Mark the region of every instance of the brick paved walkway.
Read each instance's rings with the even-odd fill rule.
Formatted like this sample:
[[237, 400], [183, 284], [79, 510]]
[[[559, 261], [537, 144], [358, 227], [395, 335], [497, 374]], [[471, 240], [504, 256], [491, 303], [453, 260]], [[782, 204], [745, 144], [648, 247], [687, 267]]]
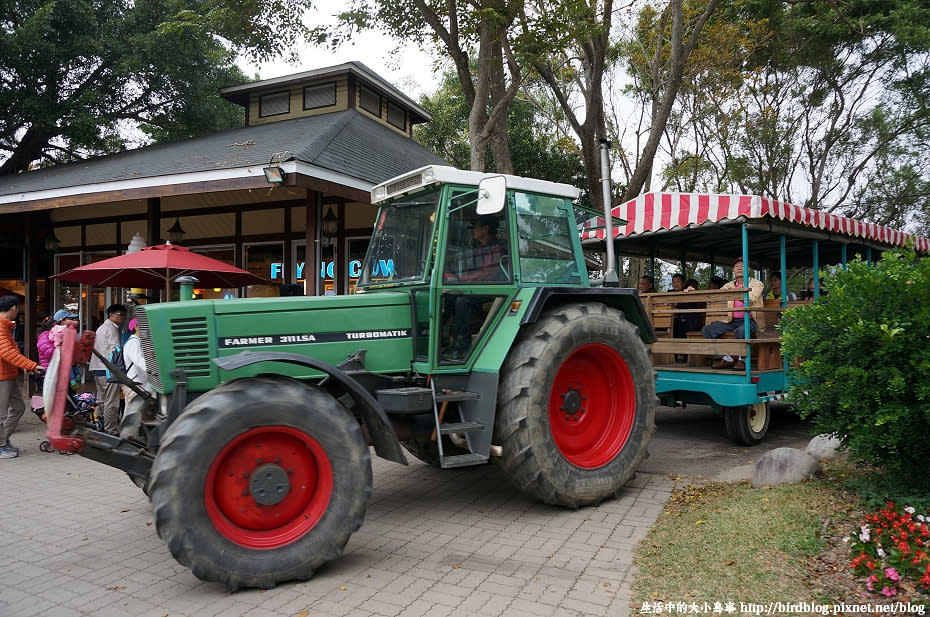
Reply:
[[674, 486], [666, 476], [640, 473], [620, 498], [596, 507], [573, 511], [534, 503], [512, 489], [496, 466], [439, 471], [414, 460], [408, 468], [374, 458], [374, 488], [363, 527], [352, 536], [342, 558], [329, 564], [308, 582], [284, 584], [272, 590], [247, 590], [230, 595], [220, 584], [202, 582], [174, 561], [156, 533], [148, 498], [121, 472], [78, 456], [39, 452], [44, 426], [28, 411], [12, 441], [23, 450], [19, 458], [0, 462], [0, 616], [5, 617], [196, 617], [463, 616], [628, 616], [633, 550], [655, 521]]

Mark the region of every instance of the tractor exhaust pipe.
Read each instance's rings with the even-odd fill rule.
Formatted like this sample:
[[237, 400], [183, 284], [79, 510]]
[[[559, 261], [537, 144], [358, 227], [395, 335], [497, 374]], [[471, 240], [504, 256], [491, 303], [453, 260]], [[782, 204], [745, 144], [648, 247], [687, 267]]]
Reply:
[[[468, 445], [466, 440], [462, 434], [458, 433], [450, 433], [449, 437], [453, 444], [462, 449], [468, 450]], [[490, 445], [490, 456], [499, 457], [502, 455], [502, 446], [498, 445]]]
[[619, 278], [616, 269], [616, 260], [614, 252], [613, 235], [613, 228], [611, 212], [611, 184], [608, 152], [612, 145], [610, 141], [605, 139], [600, 139], [602, 197], [605, 221], [605, 238], [607, 262], [603, 286], [608, 287], [619, 287]]

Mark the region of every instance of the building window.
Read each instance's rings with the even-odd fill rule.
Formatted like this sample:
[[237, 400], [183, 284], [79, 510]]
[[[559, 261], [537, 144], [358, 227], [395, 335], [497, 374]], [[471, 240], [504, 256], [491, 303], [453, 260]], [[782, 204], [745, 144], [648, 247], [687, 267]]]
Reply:
[[387, 106], [387, 119], [390, 124], [402, 130], [406, 129], [405, 122], [405, 113], [403, 109], [396, 105], [388, 101]]
[[305, 110], [314, 109], [336, 105], [336, 83], [332, 82], [325, 84], [310, 86], [304, 88], [304, 101], [303, 105]]
[[[209, 257], [233, 266], [235, 265], [235, 247], [232, 245], [212, 245], [214, 246], [189, 247], [192, 251]], [[230, 299], [239, 297], [239, 288], [208, 287], [194, 286], [194, 299]], [[265, 276], [262, 278], [269, 278]]]
[[381, 117], [381, 98], [379, 94], [372, 90], [363, 86], [360, 89], [360, 105], [362, 109], [378, 117]]
[[272, 297], [280, 295], [280, 285], [283, 281], [281, 276], [271, 276], [276, 273], [278, 267], [282, 267], [284, 262], [284, 248], [281, 242], [271, 243], [252, 243], [243, 245], [245, 269], [258, 276], [271, 281], [271, 284], [266, 285], [258, 284], [247, 287], [246, 297]]
[[265, 117], [288, 113], [290, 110], [290, 95], [289, 91], [285, 91], [259, 96], [259, 117]]

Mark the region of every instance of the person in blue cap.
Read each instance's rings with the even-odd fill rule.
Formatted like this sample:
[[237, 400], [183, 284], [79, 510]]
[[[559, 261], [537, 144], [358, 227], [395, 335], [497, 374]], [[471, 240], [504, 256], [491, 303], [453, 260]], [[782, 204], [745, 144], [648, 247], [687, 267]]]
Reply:
[[60, 332], [66, 327], [65, 320], [76, 320], [78, 315], [66, 309], [59, 309], [47, 323], [45, 329], [39, 333], [36, 343], [39, 364], [43, 367], [47, 368], [52, 357], [55, 347], [53, 332]]

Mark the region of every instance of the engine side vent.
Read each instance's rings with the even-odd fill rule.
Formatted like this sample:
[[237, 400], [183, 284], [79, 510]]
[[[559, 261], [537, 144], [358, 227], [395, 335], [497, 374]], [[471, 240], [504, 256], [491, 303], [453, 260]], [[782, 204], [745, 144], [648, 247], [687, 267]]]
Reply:
[[175, 363], [175, 368], [183, 370], [189, 378], [194, 377], [207, 377], [211, 375], [210, 352], [207, 321], [205, 317], [171, 319], [170, 326], [170, 333]]

